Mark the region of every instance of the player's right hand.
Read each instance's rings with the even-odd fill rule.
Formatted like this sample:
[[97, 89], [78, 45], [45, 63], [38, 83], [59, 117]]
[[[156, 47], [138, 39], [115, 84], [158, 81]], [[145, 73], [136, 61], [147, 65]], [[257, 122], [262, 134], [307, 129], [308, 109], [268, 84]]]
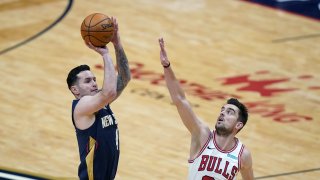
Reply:
[[108, 46], [100, 47], [93, 46], [91, 42], [85, 42], [85, 43], [87, 46], [88, 47], [93, 50], [100, 54], [102, 57], [104, 54], [108, 54], [109, 52], [109, 51], [107, 47]]

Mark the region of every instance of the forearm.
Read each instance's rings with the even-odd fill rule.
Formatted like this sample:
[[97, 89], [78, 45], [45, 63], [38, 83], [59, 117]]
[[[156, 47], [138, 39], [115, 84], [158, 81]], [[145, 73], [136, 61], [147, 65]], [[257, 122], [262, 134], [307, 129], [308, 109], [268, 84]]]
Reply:
[[254, 180], [253, 170], [251, 169], [249, 170], [245, 171], [247, 172], [242, 172], [241, 175], [243, 180]]
[[121, 43], [120, 42], [116, 45], [114, 45], [116, 57], [118, 74], [117, 83], [117, 93], [120, 94], [126, 86], [130, 80], [131, 78], [130, 68], [129, 67], [128, 60], [125, 53]]
[[107, 97], [111, 96], [115, 96], [116, 92], [116, 74], [112, 60], [109, 54], [105, 54], [101, 57], [103, 57], [104, 65], [104, 78], [103, 82], [102, 91], [101, 89], [103, 95]]
[[169, 68], [164, 68], [164, 75], [167, 86], [168, 89], [172, 100], [175, 104], [179, 102], [183, 99], [185, 99], [185, 95], [183, 90], [179, 82], [176, 78], [174, 73], [171, 68], [172, 67], [167, 67]]
[[177, 109], [182, 121], [186, 127], [192, 135], [192, 136], [199, 137], [201, 128], [203, 127], [202, 124], [193, 111], [191, 106], [187, 99], [178, 79], [177, 80], [170, 66], [169, 68], [164, 68], [165, 82], [166, 80], [167, 85], [172, 101], [177, 108]]

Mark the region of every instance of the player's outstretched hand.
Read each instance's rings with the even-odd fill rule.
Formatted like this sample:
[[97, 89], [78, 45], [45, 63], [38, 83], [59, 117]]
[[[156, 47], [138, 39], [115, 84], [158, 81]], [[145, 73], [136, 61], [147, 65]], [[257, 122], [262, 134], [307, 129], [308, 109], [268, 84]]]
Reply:
[[167, 54], [166, 52], [163, 38], [161, 38], [163, 37], [159, 38], [160, 52], [160, 59], [162, 66], [167, 67], [170, 65], [170, 61], [168, 59]]

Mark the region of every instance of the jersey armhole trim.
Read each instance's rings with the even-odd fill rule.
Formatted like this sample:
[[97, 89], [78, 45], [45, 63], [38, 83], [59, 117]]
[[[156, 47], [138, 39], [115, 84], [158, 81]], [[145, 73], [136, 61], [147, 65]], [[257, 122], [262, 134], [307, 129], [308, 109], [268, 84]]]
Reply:
[[238, 156], [238, 163], [239, 171], [241, 168], [241, 159], [244, 147], [243, 143], [242, 145]]
[[212, 134], [210, 131], [210, 134], [206, 142], [201, 149], [195, 158], [191, 159], [188, 160], [189, 163], [193, 163], [195, 159], [196, 159], [200, 156], [207, 146], [212, 138]]

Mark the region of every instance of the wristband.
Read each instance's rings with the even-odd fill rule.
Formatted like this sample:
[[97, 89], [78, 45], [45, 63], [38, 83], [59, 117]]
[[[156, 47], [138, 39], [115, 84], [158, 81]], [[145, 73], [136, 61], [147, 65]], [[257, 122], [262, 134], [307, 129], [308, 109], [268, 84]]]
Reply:
[[170, 67], [170, 61], [168, 65], [163, 65], [164, 68], [166, 68]]

